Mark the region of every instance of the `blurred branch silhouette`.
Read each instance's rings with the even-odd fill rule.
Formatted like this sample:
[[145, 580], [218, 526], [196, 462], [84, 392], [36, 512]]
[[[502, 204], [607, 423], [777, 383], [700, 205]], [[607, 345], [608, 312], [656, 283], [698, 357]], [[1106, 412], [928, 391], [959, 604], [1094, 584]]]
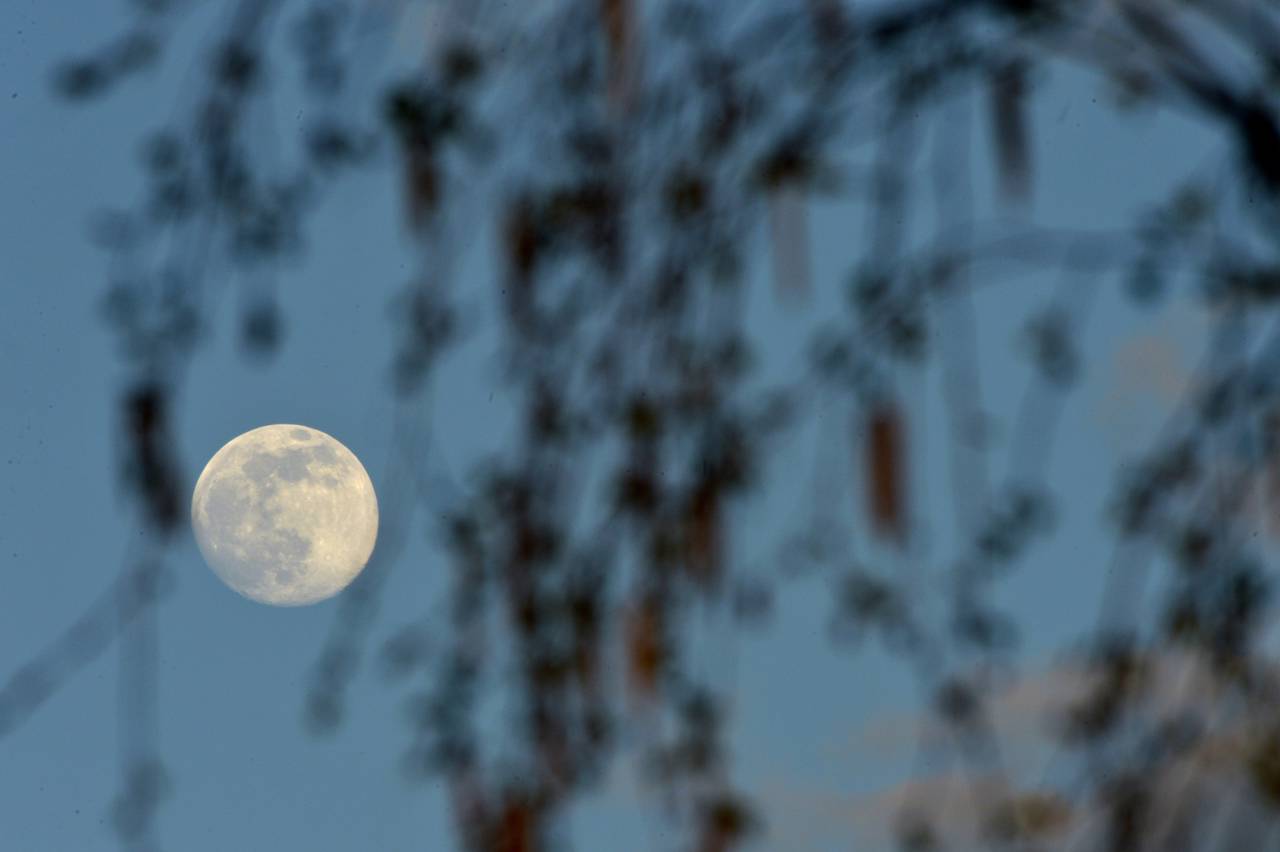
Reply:
[[[1280, 15], [1271, 3], [1018, 0], [925, 0], [853, 5], [842, 0], [555, 0], [532, 4], [439, 0], [438, 28], [412, 71], [382, 65], [405, 4], [367, 0], [241, 0], [228, 5], [174, 115], [139, 146], [148, 188], [132, 207], [96, 217], [91, 234], [108, 256], [104, 309], [131, 377], [121, 396], [121, 473], [158, 545], [128, 562], [106, 595], [0, 689], [0, 735], [9, 734], [82, 665], [120, 641], [123, 785], [115, 820], [124, 847], [151, 848], [151, 817], [168, 787], [153, 738], [157, 604], [166, 542], [183, 518], [184, 469], [168, 418], [224, 280], [243, 288], [241, 334], [247, 357], [268, 358], [284, 341], [274, 282], [303, 247], [309, 218], [341, 175], [395, 169], [418, 266], [397, 296], [388, 389], [397, 399], [384, 531], [375, 563], [345, 596], [305, 698], [307, 724], [320, 735], [342, 724], [350, 679], [369, 656], [409, 692], [405, 777], [445, 783], [462, 849], [525, 852], [566, 846], [558, 819], [624, 750], [638, 757], [689, 849], [723, 852], [769, 836], [769, 804], [736, 785], [722, 729], [728, 695], [695, 675], [688, 627], [708, 606], [729, 613], [737, 630], [762, 623], [779, 583], [804, 562], [830, 576], [832, 634], [840, 642], [878, 638], [914, 672], [975, 820], [971, 842], [948, 829], [946, 796], [901, 802], [900, 849], [1264, 849], [1273, 823], [1242, 829], [1219, 797], [1192, 808], [1187, 773], [1236, 770], [1272, 808], [1280, 804], [1276, 669], [1260, 642], [1273, 584], [1256, 520], [1279, 512], [1276, 440], [1280, 221]], [[992, 679], [1019, 646], [1018, 613], [999, 611], [994, 593], [1052, 527], [1057, 496], [1045, 478], [1061, 408], [1091, 359], [1080, 343], [1101, 288], [1123, 285], [1137, 303], [1156, 304], [1182, 279], [1213, 312], [1215, 341], [1184, 404], [1140, 464], [1117, 467], [1116, 542], [1106, 601], [1074, 655], [1088, 688], [1050, 721], [1074, 778], [1016, 783], [1004, 761]], [[1089, 232], [976, 219], [973, 132], [986, 128], [999, 194], [1012, 210], [1028, 202], [1047, 163], [1032, 156], [1040, 73], [1061, 62], [1085, 67], [1119, 92], [1121, 104], [1190, 110], [1227, 143], [1224, 155], [1127, 228]], [[493, 232], [504, 387], [519, 404], [520, 429], [455, 483], [430, 466], [431, 380], [442, 354], [465, 339], [455, 269], [466, 238]], [[821, 318], [799, 375], [763, 378], [745, 308], [757, 233], [766, 233], [773, 279], [783, 301], [799, 303], [826, 286], [809, 259], [814, 197], [856, 201], [872, 212], [853, 254], [845, 312]], [[999, 459], [983, 404], [974, 293], [998, 275], [1053, 270], [1060, 279], [1021, 336], [1031, 375]], [[773, 485], [770, 448], [817, 418], [846, 424], [819, 444], [814, 497], [776, 573], [750, 573], [742, 563], [741, 506]], [[431, 500], [452, 574], [445, 625], [410, 623], [370, 651], [383, 579], [397, 564], [413, 502]], [[198, 5], [177, 0], [137, 0], [130, 29], [55, 70], [52, 84], [71, 103], [105, 97], [161, 63], [167, 41]], [[955, 547], [922, 563], [923, 498], [912, 491], [912, 396], [929, 361], [941, 368]], [[475, 734], [483, 672], [514, 659], [521, 728], [499, 753]], [[276, 97], [299, 97], [304, 117], [289, 157], [265, 128]], [[1171, 709], [1154, 698], [1157, 671], [1189, 684], [1193, 669], [1210, 684]], [[1133, 605], [1149, 585], [1164, 596], [1154, 620]], [[284, 68], [300, 68], [301, 93], [286, 92]], [[1168, 675], [1175, 654], [1196, 663]], [[835, 507], [850, 495], [861, 516]]]

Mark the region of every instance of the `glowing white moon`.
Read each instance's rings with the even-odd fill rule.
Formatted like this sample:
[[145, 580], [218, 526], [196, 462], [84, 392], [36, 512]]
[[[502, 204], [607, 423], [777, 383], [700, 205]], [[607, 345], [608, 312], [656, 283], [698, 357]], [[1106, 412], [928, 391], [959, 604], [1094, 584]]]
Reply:
[[345, 588], [364, 568], [373, 550], [378, 528], [378, 506], [372, 482], [357, 457], [337, 440], [318, 430], [289, 423], [256, 428], [231, 440], [212, 457], [198, 479], [192, 499], [192, 522], [198, 547], [215, 574], [236, 592], [261, 603], [297, 607], [329, 598]]

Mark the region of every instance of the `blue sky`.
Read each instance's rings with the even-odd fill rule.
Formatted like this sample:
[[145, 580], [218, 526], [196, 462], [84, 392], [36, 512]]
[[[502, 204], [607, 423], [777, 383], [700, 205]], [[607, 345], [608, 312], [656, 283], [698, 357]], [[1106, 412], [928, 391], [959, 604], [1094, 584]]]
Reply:
[[[199, 56], [200, 34], [188, 24], [167, 56], [166, 73], [143, 75], [115, 96], [76, 108], [57, 102], [47, 84], [53, 64], [116, 31], [118, 4], [82, 4], [72, 16], [55, 4], [10, 0], [0, 14], [0, 385], [0, 565], [0, 678], [37, 653], [108, 587], [138, 530], [115, 477], [113, 402], [125, 376], [99, 309], [106, 265], [84, 235], [89, 212], [134, 198], [137, 131], [155, 126], [173, 110], [182, 68]], [[403, 784], [396, 765], [409, 736], [399, 689], [383, 685], [371, 665], [358, 677], [338, 736], [318, 742], [300, 724], [307, 676], [334, 619], [336, 602], [294, 610], [257, 606], [231, 593], [204, 567], [188, 533], [171, 553], [177, 583], [161, 610], [159, 741], [175, 787], [158, 816], [158, 835], [167, 847], [198, 852], [233, 849], [448, 849], [449, 818], [436, 790]], [[186, 379], [175, 426], [189, 479], [228, 438], [267, 422], [307, 423], [343, 440], [382, 484], [389, 456], [388, 303], [415, 263], [399, 222], [399, 200], [387, 169], [342, 181], [310, 224], [307, 256], [279, 281], [287, 331], [280, 355], [265, 366], [242, 356], [236, 342], [237, 294], [226, 286]], [[827, 638], [828, 588], [817, 576], [786, 582], [769, 628], [731, 641], [710, 622], [698, 634], [696, 653], [708, 662], [732, 660], [734, 777], [763, 807], [772, 830], [760, 849], [866, 849], [877, 829], [822, 815], [866, 799], [903, 778], [911, 752], [866, 748], [859, 731], [917, 706], [910, 676], [873, 645], [859, 652], [833, 650]], [[1084, 340], [1096, 360], [1068, 403], [1048, 475], [1062, 497], [1056, 534], [999, 592], [1025, 626], [1022, 662], [1033, 671], [1089, 628], [1110, 543], [1102, 522], [1112, 463], [1158, 425], [1167, 397], [1121, 388], [1137, 330], [1171, 353], [1161, 364], [1192, 363], [1204, 318], [1177, 300], [1155, 317], [1131, 312], [1109, 277]], [[1088, 228], [1123, 224], [1216, 152], [1212, 138], [1182, 117], [1154, 114], [1117, 119], [1101, 86], [1077, 73], [1058, 70], [1045, 79], [1034, 117], [1037, 176], [1029, 215], [1041, 223]], [[116, 654], [110, 650], [67, 682], [30, 720], [0, 743], [0, 846], [20, 850], [109, 848], [108, 805], [117, 786]], [[811, 214], [815, 294], [807, 305], [778, 305], [762, 262], [754, 266], [751, 326], [777, 369], [799, 361], [813, 318], [836, 309], [863, 229], [858, 208], [822, 202]], [[494, 391], [493, 337], [482, 334], [447, 360], [434, 390], [437, 445], [455, 472], [501, 440], [506, 408]], [[978, 296], [986, 408], [1007, 425], [1029, 377], [1015, 358], [1018, 322], [1046, 298], [1051, 277], [1008, 274]], [[657, 826], [658, 806], [636, 790], [633, 768], [623, 761], [604, 788], [573, 813], [570, 832], [578, 849], [669, 849], [673, 837]], [[737, 521], [753, 531], [741, 570], [771, 571], [773, 548], [804, 484], [786, 470], [811, 469], [817, 431], [803, 430], [777, 452], [778, 487], [742, 510]], [[395, 626], [442, 611], [442, 565], [418, 517], [386, 593], [374, 646]], [[939, 376], [933, 371], [911, 380], [915, 485], [945, 518]], [[974, 122], [975, 180], [982, 208], [991, 209], [985, 114], [979, 103]], [[487, 261], [473, 252], [459, 274], [486, 311]]]

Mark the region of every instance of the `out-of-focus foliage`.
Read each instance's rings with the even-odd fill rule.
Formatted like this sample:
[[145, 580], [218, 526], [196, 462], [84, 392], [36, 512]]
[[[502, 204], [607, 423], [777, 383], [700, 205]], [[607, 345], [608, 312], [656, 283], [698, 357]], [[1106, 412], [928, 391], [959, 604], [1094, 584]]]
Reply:
[[[391, 499], [414, 500], [416, 419], [441, 354], [464, 337], [452, 272], [462, 236], [494, 233], [505, 389], [520, 403], [521, 428], [446, 501], [439, 532], [452, 572], [447, 630], [405, 626], [379, 652], [387, 680], [409, 690], [406, 777], [444, 779], [465, 849], [525, 852], [557, 846], [557, 818], [626, 749], [635, 749], [693, 850], [731, 850], [768, 833], [768, 804], [735, 787], [721, 730], [725, 697], [695, 676], [685, 638], [701, 603], [726, 607], [745, 630], [767, 617], [775, 585], [802, 562], [830, 572], [833, 637], [880, 641], [915, 670], [954, 751], [972, 773], [997, 780], [978, 820], [988, 849], [1154, 849], [1174, 817], [1160, 778], [1218, 737], [1203, 707], [1183, 719], [1151, 707], [1152, 670], [1171, 647], [1209, 659], [1213, 694], [1251, 735], [1228, 753], [1269, 803], [1280, 801], [1274, 725], [1275, 667], [1257, 648], [1273, 582], [1244, 511], [1269, 470], [1268, 511], [1276, 512], [1276, 311], [1280, 304], [1280, 133], [1277, 128], [1280, 17], [1268, 3], [1014, 0], [921, 0], [857, 5], [835, 0], [552, 0], [529, 4], [440, 0], [435, 32], [414, 70], [378, 75], [398, 7], [372, 0], [237, 0], [229, 6], [185, 102], [168, 125], [139, 139], [147, 190], [134, 206], [96, 219], [92, 235], [109, 256], [104, 310], [133, 378], [121, 395], [122, 472], [150, 525], [169, 532], [181, 518], [181, 469], [167, 415], [207, 321], [206, 290], [242, 286], [245, 353], [265, 358], [286, 341], [273, 287], [283, 264], [305, 248], [308, 220], [334, 179], [353, 170], [396, 169], [420, 265], [397, 298], [390, 386], [406, 414], [397, 424], [404, 474]], [[1217, 342], [1191, 397], [1141, 463], [1117, 471], [1116, 549], [1106, 607], [1079, 652], [1092, 686], [1053, 724], [1088, 771], [1070, 787], [1017, 790], [1007, 784], [983, 674], [1018, 646], [1018, 614], [999, 611], [992, 592], [1033, 550], [1053, 520], [1055, 495], [1043, 476], [1060, 402], [1090, 362], [1078, 339], [1100, 282], [1116, 282], [1144, 304], [1189, 287], [1215, 309]], [[1120, 105], [1191, 109], [1228, 142], [1229, 156], [1130, 227], [1103, 234], [1029, 228], [993, 236], [974, 217], [964, 113], [981, 104], [1000, 192], [1013, 205], [1033, 195], [1040, 164], [1032, 155], [1038, 79], [1052, 63], [1082, 64], [1118, 92]], [[976, 266], [996, 259], [1038, 264], [1065, 277], [1021, 337], [1034, 379], [1013, 427], [1006, 476], [997, 479], [984, 434], [972, 305]], [[849, 510], [816, 503], [775, 576], [745, 570], [735, 516], [746, 497], [770, 490], [769, 448], [836, 404], [849, 412], [836, 455], [857, 477]], [[957, 545], [931, 595], [872, 556], [850, 561], [845, 540], [866, 531], [891, 553], [910, 554], [919, 529], [902, 369], [933, 360], [943, 369]], [[827, 286], [848, 286], [847, 312], [821, 322], [804, 374], [765, 381], [744, 313], [746, 273], [763, 228], [784, 300]], [[101, 98], [161, 63], [166, 42], [196, 4], [139, 1], [132, 28], [55, 70], [53, 84], [70, 102]], [[320, 734], [342, 723], [348, 681], [365, 655], [381, 582], [376, 577], [349, 592], [306, 699], [308, 723]], [[0, 690], [0, 733], [8, 732], [120, 629], [96, 609]], [[805, 202], [815, 194], [861, 201], [873, 212], [846, 283], [813, 279]], [[481, 675], [499, 658], [516, 660], [520, 728], [498, 755], [476, 736]], [[138, 740], [116, 826], [125, 844], [144, 842], [166, 783], [154, 746]], [[292, 74], [306, 115], [292, 158], [265, 157], [257, 121]], [[952, 848], [930, 808], [910, 807], [899, 822], [903, 850]], [[1127, 606], [1155, 565], [1171, 574], [1159, 624], [1136, 624]], [[154, 571], [123, 576], [119, 624], [127, 624], [156, 597]], [[152, 629], [131, 631], [139, 719], [149, 714]], [[924, 202], [936, 201], [942, 226], [927, 240], [905, 223]], [[921, 607], [935, 591], [945, 601], [941, 617]], [[1241, 62], [1218, 63], [1228, 43]]]

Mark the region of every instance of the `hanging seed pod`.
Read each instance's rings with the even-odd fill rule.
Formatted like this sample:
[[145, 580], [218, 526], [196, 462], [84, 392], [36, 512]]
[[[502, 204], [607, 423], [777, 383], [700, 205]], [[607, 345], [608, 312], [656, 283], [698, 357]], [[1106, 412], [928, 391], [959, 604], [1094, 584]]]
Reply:
[[615, 108], [622, 109], [626, 107], [631, 95], [632, 79], [634, 72], [634, 40], [635, 36], [634, 17], [631, 0], [601, 0], [601, 18], [608, 50], [608, 98]]
[[901, 417], [896, 405], [888, 400], [873, 403], [867, 414], [865, 425], [862, 431], [866, 492], [865, 497], [868, 520], [876, 534], [900, 543], [905, 536], [906, 528], [905, 439]]
[[1028, 92], [1027, 67], [1025, 62], [1014, 60], [1003, 64], [992, 73], [989, 83], [993, 139], [1002, 194], [1009, 200], [1025, 201], [1030, 192], [1031, 161], [1026, 102]]
[[1264, 440], [1267, 454], [1267, 458], [1262, 474], [1264, 486], [1263, 491], [1263, 505], [1262, 510], [1265, 516], [1267, 533], [1272, 539], [1280, 540], [1280, 412], [1274, 412], [1265, 418]]
[[659, 599], [652, 595], [646, 595], [627, 612], [625, 634], [628, 685], [635, 698], [647, 703], [656, 697], [659, 677], [664, 656], [662, 632], [662, 613]]
[[406, 215], [412, 228], [416, 230], [424, 226], [434, 214], [440, 202], [441, 188], [439, 171], [435, 158], [425, 151], [413, 149], [404, 153], [404, 183]]
[[692, 580], [704, 590], [714, 588], [720, 575], [722, 539], [721, 528], [720, 493], [716, 481], [708, 480], [699, 485], [692, 494], [686, 512], [686, 540], [688, 569]]

